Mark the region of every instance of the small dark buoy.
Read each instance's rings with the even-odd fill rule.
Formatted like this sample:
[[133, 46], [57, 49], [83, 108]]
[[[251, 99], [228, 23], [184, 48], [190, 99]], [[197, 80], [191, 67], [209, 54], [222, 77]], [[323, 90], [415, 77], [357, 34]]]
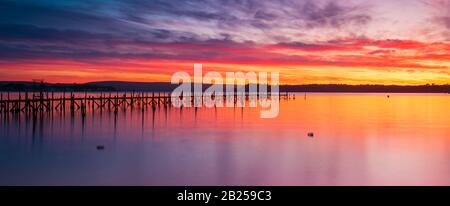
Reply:
[[308, 135], [308, 137], [314, 137], [314, 133], [312, 132], [310, 132], [306, 135]]
[[99, 145], [95, 148], [97, 148], [97, 150], [103, 150], [104, 148], [104, 146], [103, 145]]
[[390, 95], [387, 95], [387, 98], [390, 98]]

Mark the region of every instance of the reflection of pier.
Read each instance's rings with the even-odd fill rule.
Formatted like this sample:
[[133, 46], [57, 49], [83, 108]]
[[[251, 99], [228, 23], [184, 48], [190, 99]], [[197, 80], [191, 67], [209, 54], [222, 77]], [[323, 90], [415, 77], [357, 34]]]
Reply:
[[[72, 112], [80, 110], [84, 116], [85, 115], [87, 108], [103, 110], [104, 109], [114, 110], [116, 113], [120, 107], [132, 107], [136, 106], [143, 108], [151, 107], [154, 111], [158, 107], [171, 107], [172, 103], [170, 94], [164, 93], [145, 93], [117, 94], [108, 93], [110, 94], [89, 95], [86, 93], [83, 95], [71, 93], [67, 95], [64, 93], [56, 98], [54, 93], [43, 92], [30, 94], [26, 92], [24, 94], [20, 93], [14, 99], [10, 97], [10, 93], [0, 93], [0, 113], [38, 112], [51, 111], [64, 111], [68, 109]], [[291, 96], [289, 93], [285, 92], [278, 95], [279, 98], [283, 97], [287, 99]], [[197, 97], [192, 95], [190, 99], [192, 101], [196, 98], [204, 98], [201, 95]], [[234, 103], [236, 104], [238, 98], [238, 94], [234, 94]], [[249, 99], [249, 94], [245, 95], [245, 99]], [[225, 99], [225, 95], [222, 97]]]

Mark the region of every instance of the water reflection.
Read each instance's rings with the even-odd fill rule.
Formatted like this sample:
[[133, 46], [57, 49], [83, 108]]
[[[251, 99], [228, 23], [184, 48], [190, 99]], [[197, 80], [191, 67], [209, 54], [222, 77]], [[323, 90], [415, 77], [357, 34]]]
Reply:
[[[122, 105], [116, 113], [113, 109], [98, 109], [88, 104], [85, 116], [80, 110], [28, 113], [0, 114], [0, 185], [184, 185], [400, 185], [450, 185], [450, 112], [448, 108], [450, 95], [395, 94], [388, 98], [383, 94], [309, 94], [299, 98], [280, 101], [280, 117], [273, 119], [260, 119], [258, 108], [180, 108], [135, 106], [131, 109]], [[307, 137], [307, 132], [314, 132], [314, 138]], [[99, 144], [105, 147], [102, 151], [95, 149]]]

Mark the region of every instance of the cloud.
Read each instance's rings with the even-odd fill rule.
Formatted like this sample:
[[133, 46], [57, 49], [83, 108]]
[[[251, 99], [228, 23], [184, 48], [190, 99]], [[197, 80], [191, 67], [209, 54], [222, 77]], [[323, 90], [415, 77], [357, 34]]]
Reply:
[[343, 26], [348, 24], [365, 25], [372, 20], [370, 16], [358, 10], [358, 7], [347, 7], [339, 4], [334, 1], [327, 2], [324, 6], [320, 6], [314, 3], [318, 1], [307, 1], [299, 10], [300, 14], [306, 19], [306, 25], [311, 28], [320, 27], [330, 27], [339, 28]]
[[423, 3], [431, 8], [432, 12], [431, 22], [443, 29], [444, 29], [444, 32], [442, 32], [442, 35], [447, 39], [445, 40], [450, 41], [450, 0], [423, 0]]
[[82, 0], [78, 1], [60, 1], [56, 2], [48, 1], [37, 2], [29, 1], [17, 1], [5, 0], [0, 7], [0, 23], [7, 24], [25, 24], [61, 30], [78, 30], [93, 33], [104, 33], [153, 41], [164, 38], [168, 41], [178, 41], [171, 38], [176, 33], [179, 39], [183, 38], [210, 39], [220, 39], [225, 32], [229, 38], [238, 41], [275, 42], [297, 37], [299, 32], [306, 32], [316, 29], [334, 29], [344, 33], [353, 33], [347, 26], [366, 26], [372, 19], [366, 7], [344, 3], [337, 3], [331, 0], [270, 0], [266, 1], [252, 0], [234, 0], [212, 1], [203, 0], [173, 1], [156, 0], [152, 1], [126, 0], [112, 0], [107, 2]]
[[450, 29], [450, 14], [449, 16], [445, 16], [435, 17], [435, 20], [439, 23], [446, 27], [449, 31]]
[[[266, 1], [250, 0], [237, 1], [233, 0], [215, 1], [192, 0], [189, 1], [120, 1], [121, 8], [120, 11], [124, 18], [130, 21], [135, 21], [150, 26], [162, 26], [176, 30], [187, 31], [186, 29], [200, 33], [205, 30], [209, 31], [202, 34], [213, 38], [217, 38], [219, 33], [222, 33], [227, 30], [232, 30], [237, 32], [230, 34], [232, 39], [239, 40], [249, 40], [257, 34], [262, 38], [264, 37], [273, 41], [278, 40], [271, 34], [281, 31], [304, 31], [319, 28], [343, 29], [347, 26], [366, 26], [372, 19], [366, 7], [341, 3], [336, 3], [335, 1], [301, 0], [270, 0]], [[178, 26], [181, 24], [187, 27]], [[284, 35], [289, 35], [292, 33], [287, 33]]]
[[[385, 40], [361, 39], [338, 39], [322, 42], [311, 43], [299, 42], [286, 42], [274, 43], [240, 42], [232, 40], [225, 34], [219, 39], [179, 38], [178, 34], [168, 31], [150, 38], [142, 39], [119, 35], [99, 33], [93, 33], [77, 30], [61, 30], [49, 28], [43, 28], [30, 25], [0, 24], [0, 60], [8, 61], [31, 60], [45, 59], [50, 60], [73, 60], [81, 62], [94, 62], [98, 60], [111, 60], [118, 59], [125, 60], [191, 62], [206, 62], [226, 64], [265, 65], [298, 65], [347, 67], [368, 66], [372, 67], [429, 68], [441, 68], [437, 66], [429, 66], [414, 62], [418, 59], [444, 59], [450, 45], [442, 43], [429, 44], [408, 40]], [[413, 56], [405, 56], [397, 55], [397, 51], [401, 52], [406, 50], [411, 50], [415, 52]], [[164, 41], [169, 38], [172, 41]]]

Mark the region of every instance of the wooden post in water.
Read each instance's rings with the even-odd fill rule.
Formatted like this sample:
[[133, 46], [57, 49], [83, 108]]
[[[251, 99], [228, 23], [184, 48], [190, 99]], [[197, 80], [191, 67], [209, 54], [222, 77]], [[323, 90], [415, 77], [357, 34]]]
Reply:
[[60, 112], [64, 111], [63, 110], [63, 107], [64, 103], [63, 102], [64, 96], [60, 96], [60, 102], [59, 106], [60, 108]]
[[140, 98], [140, 94], [138, 91], [137, 96], [136, 102], [138, 103], [136, 103], [139, 108], [140, 105], [140, 100], [141, 102]]
[[92, 106], [91, 104], [92, 110], [92, 112], [94, 112], [95, 106], [95, 101], [94, 96], [90, 97], [92, 98], [92, 104], [91, 102]]
[[65, 101], [66, 103], [65, 99], [66, 101], [65, 90], [63, 93], [62, 105], [60, 106], [62, 106], [62, 110], [65, 111], [66, 106], [65, 108]]
[[144, 92], [142, 92], [142, 107], [144, 108], [146, 104], [146, 93]]
[[32, 112], [36, 111], [35, 110], [35, 100], [34, 102], [35, 98], [35, 95], [33, 91], [31, 100], [30, 105]]
[[172, 100], [170, 92], [168, 95], [168, 100], [167, 98], [168, 102], [167, 100], [168, 107], [171, 107], [172, 105], [172, 101], [171, 103]]
[[4, 93], [0, 92], [0, 102], [3, 103], [1, 103], [0, 104], [0, 112], [1, 114], [3, 109], [3, 105], [4, 103], [2, 101], [4, 100], [3, 99], [3, 94]]
[[20, 112], [21, 106], [21, 94], [19, 91], [19, 98], [16, 104], [15, 112], [18, 113]]
[[40, 110], [41, 111], [43, 111], [43, 95], [42, 90], [39, 94], [39, 98], [40, 106], [39, 104]]
[[6, 112], [9, 111], [9, 107], [10, 95], [8, 91], [7, 96], [7, 98], [8, 102], [7, 100], [5, 110]]
[[158, 108], [160, 105], [161, 95], [159, 91], [158, 94]]
[[102, 113], [103, 103], [103, 96], [102, 98], [103, 95], [101, 91], [99, 103], [100, 110]]
[[153, 91], [152, 94], [152, 109], [155, 110], [156, 110], [155, 99], [155, 95]]
[[73, 92], [71, 92], [70, 97], [70, 108], [71, 112], [74, 112], [75, 108], [75, 104], [74, 99]]
[[145, 96], [145, 100], [144, 105], [145, 103], [145, 109], [147, 109], [148, 105], [148, 94], [146, 91]]
[[50, 110], [50, 100], [48, 92], [45, 93], [45, 98], [44, 102], [46, 103], [44, 105], [49, 113]]
[[118, 96], [116, 95], [114, 99], [114, 114], [117, 114], [118, 110]]
[[28, 100], [28, 92], [25, 92], [25, 104], [23, 110], [26, 112], [28, 112], [29, 103]]
[[108, 108], [108, 112], [111, 108], [111, 103], [112, 99], [111, 101], [112, 95], [111, 97], [111, 92], [109, 92], [109, 97], [107, 99], [108, 104], [107, 106]]
[[130, 104], [131, 108], [133, 108], [134, 98], [133, 100], [134, 96], [134, 92], [132, 92], [131, 95]]
[[125, 108], [127, 103], [126, 98], [126, 91], [123, 95], [122, 100], [122, 107], [124, 107]]
[[123, 103], [123, 96], [121, 96], [121, 94], [117, 91], [116, 93], [118, 105], [116, 106], [120, 107]]
[[51, 97], [51, 102], [50, 100], [51, 104], [48, 105], [50, 106], [52, 113], [54, 109], [54, 93], [52, 90]]
[[167, 103], [165, 94], [163, 94], [163, 105], [166, 110], [167, 107]]

